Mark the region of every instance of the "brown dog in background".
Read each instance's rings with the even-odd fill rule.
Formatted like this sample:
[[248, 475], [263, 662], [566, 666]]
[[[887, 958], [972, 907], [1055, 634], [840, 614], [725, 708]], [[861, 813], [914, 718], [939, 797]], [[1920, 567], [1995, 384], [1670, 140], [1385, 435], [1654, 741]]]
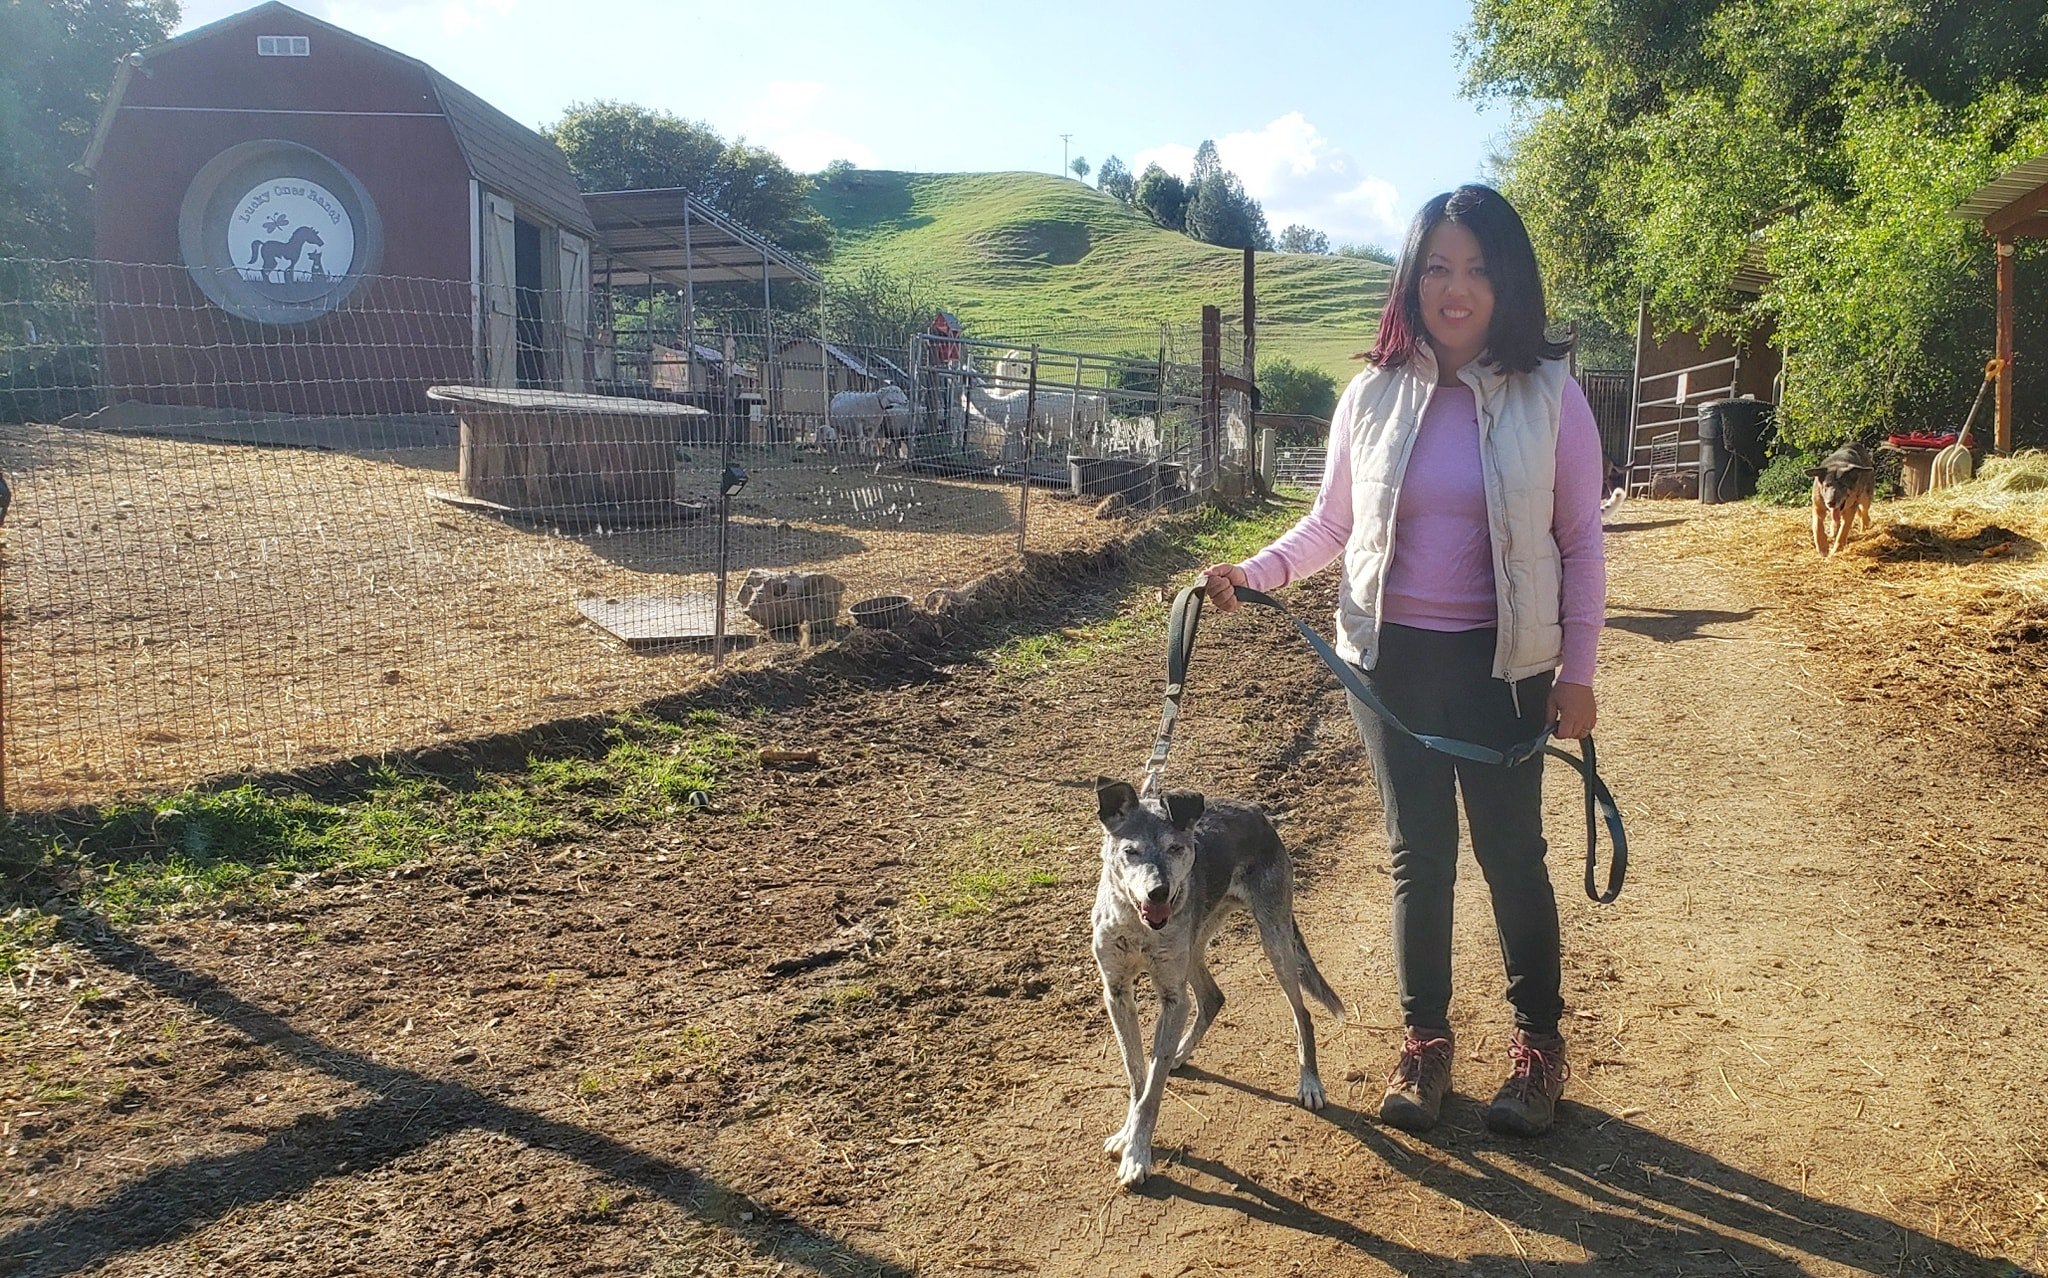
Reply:
[[1814, 479], [1812, 491], [1812, 531], [1817, 552], [1824, 557], [1846, 545], [1852, 523], [1860, 515], [1865, 532], [1871, 527], [1870, 509], [1874, 498], [1875, 470], [1873, 455], [1866, 446], [1851, 443], [1835, 451], [1819, 465], [1808, 469], [1806, 473]]

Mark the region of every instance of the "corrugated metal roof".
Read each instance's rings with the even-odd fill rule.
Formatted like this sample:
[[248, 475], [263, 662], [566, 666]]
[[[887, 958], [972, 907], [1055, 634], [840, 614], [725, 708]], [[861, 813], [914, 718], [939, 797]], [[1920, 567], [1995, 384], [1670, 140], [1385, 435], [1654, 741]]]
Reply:
[[2016, 202], [2048, 185], [2048, 153], [2010, 168], [1973, 192], [1955, 211], [1960, 217], [1981, 222], [1994, 217]]
[[275, 0], [267, 2], [189, 31], [123, 60], [80, 168], [89, 174], [96, 165], [134, 69], [155, 55], [283, 14], [422, 71], [431, 82], [473, 178], [516, 203], [584, 235], [595, 236], [595, 228], [566, 159], [552, 142], [448, 79], [426, 63]]
[[628, 287], [659, 280], [677, 288], [688, 284], [759, 283], [765, 270], [771, 280], [802, 280], [814, 284], [823, 283], [817, 272], [792, 254], [708, 206], [681, 188], [590, 193], [584, 196], [603, 252], [610, 258], [595, 269], [614, 286]]

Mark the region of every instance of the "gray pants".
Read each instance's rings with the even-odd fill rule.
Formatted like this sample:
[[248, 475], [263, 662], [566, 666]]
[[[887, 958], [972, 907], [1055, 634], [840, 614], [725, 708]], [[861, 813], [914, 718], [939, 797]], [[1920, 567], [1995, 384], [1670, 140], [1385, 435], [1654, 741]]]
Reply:
[[[1509, 768], [1459, 760], [1427, 749], [1394, 732], [1353, 697], [1350, 708], [1365, 744], [1385, 809], [1393, 884], [1392, 918], [1397, 981], [1407, 1026], [1447, 1028], [1451, 988], [1451, 942], [1458, 836], [1456, 793], [1461, 790], [1476, 859], [1487, 881], [1517, 1027], [1536, 1034], [1554, 1034], [1562, 1011], [1559, 926], [1555, 894], [1547, 873], [1541, 811], [1542, 758]], [[1411, 730], [1505, 748], [1527, 740], [1542, 730], [1553, 675], [1548, 672], [1522, 680], [1514, 688], [1491, 676], [1495, 629], [1446, 633], [1385, 624], [1377, 668], [1363, 674], [1386, 706]]]

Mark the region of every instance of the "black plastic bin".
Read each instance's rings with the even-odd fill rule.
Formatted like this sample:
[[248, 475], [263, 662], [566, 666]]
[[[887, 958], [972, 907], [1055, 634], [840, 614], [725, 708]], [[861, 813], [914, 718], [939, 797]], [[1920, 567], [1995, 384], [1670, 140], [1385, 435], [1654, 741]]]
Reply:
[[1772, 432], [1774, 404], [1754, 398], [1739, 398], [1702, 403], [1698, 413], [1700, 498], [1706, 505], [1739, 500], [1754, 495], [1759, 474], [1764, 464], [1764, 451]]

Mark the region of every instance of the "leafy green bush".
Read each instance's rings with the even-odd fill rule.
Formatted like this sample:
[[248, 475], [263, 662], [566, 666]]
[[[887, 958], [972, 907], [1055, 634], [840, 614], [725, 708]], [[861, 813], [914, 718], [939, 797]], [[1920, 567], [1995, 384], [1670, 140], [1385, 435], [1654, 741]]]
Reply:
[[1787, 451], [1773, 456], [1759, 476], [1755, 499], [1762, 503], [1787, 506], [1801, 505], [1809, 501], [1813, 480], [1805, 473], [1807, 468], [1817, 464], [1823, 455], [1815, 452]]

